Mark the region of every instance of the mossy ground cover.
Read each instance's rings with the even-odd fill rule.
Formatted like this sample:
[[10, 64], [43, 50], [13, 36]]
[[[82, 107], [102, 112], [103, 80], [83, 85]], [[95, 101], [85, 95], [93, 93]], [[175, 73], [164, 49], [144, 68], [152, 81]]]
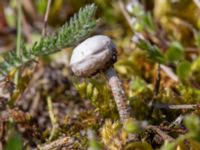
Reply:
[[[80, 149], [101, 150], [105, 149], [112, 150], [151, 150], [155, 149], [166, 150], [186, 150], [190, 149], [199, 150], [200, 146], [200, 66], [199, 51], [200, 41], [199, 22], [200, 10], [198, 1], [147, 0], [141, 1], [137, 4], [132, 1], [110, 0], [112, 1], [100, 0], [68, 1], [60, 0], [52, 1], [47, 26], [47, 39], [40, 42], [40, 39], [44, 39], [41, 35], [43, 20], [48, 0], [23, 2], [23, 19], [27, 21], [22, 23], [22, 42], [23, 57], [18, 57], [14, 51], [7, 53], [11, 49], [16, 49], [15, 45], [17, 25], [14, 20], [19, 16], [14, 13], [8, 13], [6, 9], [16, 10], [18, 4], [13, 0], [6, 2], [0, 2], [0, 12], [3, 16], [0, 21], [0, 49], [4, 50], [1, 61], [0, 103], [0, 149], [10, 150], [33, 149]], [[112, 93], [104, 75], [100, 73], [90, 78], [83, 78], [75, 77], [69, 66], [69, 60], [74, 46], [90, 35], [104, 34], [112, 38], [117, 46], [118, 59], [114, 66], [122, 82], [132, 110], [134, 119], [130, 119], [125, 123], [121, 123]], [[60, 26], [65, 22], [69, 22], [71, 17], [88, 3], [95, 3], [96, 7], [88, 11], [79, 13], [80, 17], [75, 16], [68, 24], [59, 30]], [[19, 74], [17, 85], [13, 81], [17, 69]], [[93, 12], [97, 6], [97, 11], [95, 17]], [[26, 9], [31, 4], [33, 9]], [[49, 54], [56, 51], [56, 54]], [[35, 44], [34, 41], [39, 41]]]

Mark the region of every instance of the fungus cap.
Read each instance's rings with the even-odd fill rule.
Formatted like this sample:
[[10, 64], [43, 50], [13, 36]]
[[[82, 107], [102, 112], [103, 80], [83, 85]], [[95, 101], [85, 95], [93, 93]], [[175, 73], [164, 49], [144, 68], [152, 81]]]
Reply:
[[116, 49], [115, 45], [112, 41], [108, 36], [101, 35], [97, 35], [87, 39], [77, 46], [73, 51], [70, 62], [70, 66], [73, 72], [76, 76], [87, 77], [88, 77], [96, 73], [100, 70], [106, 69], [106, 67], [110, 66], [115, 61], [116, 57]]

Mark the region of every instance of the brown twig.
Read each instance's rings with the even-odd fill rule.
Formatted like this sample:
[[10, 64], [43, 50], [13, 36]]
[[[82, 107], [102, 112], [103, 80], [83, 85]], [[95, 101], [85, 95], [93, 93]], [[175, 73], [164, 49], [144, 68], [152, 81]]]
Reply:
[[48, 0], [47, 6], [44, 19], [44, 26], [42, 32], [42, 36], [45, 36], [46, 34], [46, 30], [48, 19], [49, 14], [50, 10], [50, 5], [51, 7], [52, 0]]
[[186, 134], [188, 131], [186, 129], [182, 128], [177, 128], [163, 127], [158, 127], [163, 131], [172, 133], [173, 131], [173, 133]]
[[58, 125], [57, 120], [54, 114], [53, 110], [53, 106], [52, 101], [50, 96], [48, 97], [47, 98], [48, 111], [52, 126], [51, 133], [49, 139], [49, 140], [53, 140], [52, 139], [57, 131]]
[[159, 62], [157, 65], [157, 72], [155, 81], [154, 92], [154, 96], [157, 96], [159, 92], [160, 87], [161, 75], [161, 70]]
[[161, 75], [161, 70], [159, 62], [157, 65], [157, 70], [155, 82], [154, 86], [154, 90], [153, 97], [151, 101], [149, 103], [150, 110], [149, 117], [152, 115], [154, 108], [155, 107], [152, 107], [153, 102], [154, 104], [155, 99], [159, 92], [160, 87]]
[[200, 105], [198, 104], [184, 104], [178, 105], [168, 104], [154, 103], [153, 102], [153, 107], [157, 109], [200, 109]]
[[167, 134], [157, 127], [152, 125], [149, 125], [147, 128], [147, 130], [151, 130], [155, 133], [159, 135], [162, 139], [163, 141], [168, 140], [166, 141], [171, 141], [174, 139], [172, 137]]
[[74, 139], [69, 137], [63, 137], [65, 138], [61, 138], [52, 142], [45, 144], [40, 146], [40, 145], [37, 146], [39, 150], [46, 150], [59, 149], [63, 147], [69, 147], [73, 144], [75, 143]]
[[197, 47], [186, 47], [185, 50], [186, 53], [197, 54], [200, 52], [200, 49]]
[[135, 31], [133, 27], [133, 22], [132, 24], [131, 18], [125, 8], [124, 3], [122, 0], [118, 0], [118, 5], [127, 22], [129, 26], [133, 32], [134, 34]]

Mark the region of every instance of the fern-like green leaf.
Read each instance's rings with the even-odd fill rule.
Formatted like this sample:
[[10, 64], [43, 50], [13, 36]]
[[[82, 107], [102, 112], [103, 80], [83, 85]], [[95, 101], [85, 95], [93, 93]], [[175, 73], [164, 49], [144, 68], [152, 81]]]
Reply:
[[160, 50], [157, 46], [153, 45], [148, 41], [143, 39], [139, 39], [138, 43], [137, 41], [137, 46], [141, 49], [147, 51], [148, 54], [150, 58], [156, 62], [163, 63], [165, 63], [165, 58], [161, 51]]
[[0, 76], [3, 77], [7, 76], [12, 69], [20, 67], [23, 65], [29, 62], [34, 60], [35, 58], [49, 54], [54, 53], [64, 48], [73, 46], [77, 44], [87, 36], [95, 27], [97, 22], [98, 21], [94, 19], [94, 17], [96, 10], [96, 6], [93, 4], [85, 6], [85, 7], [80, 9], [78, 13], [73, 16], [70, 20], [69, 23], [64, 24], [58, 32], [52, 35], [45, 38], [43, 38], [39, 41], [34, 43], [31, 49], [26, 49], [22, 44], [22, 55], [19, 57], [17, 56], [16, 51], [12, 51], [5, 54], [4, 59], [4, 60], [0, 65]]

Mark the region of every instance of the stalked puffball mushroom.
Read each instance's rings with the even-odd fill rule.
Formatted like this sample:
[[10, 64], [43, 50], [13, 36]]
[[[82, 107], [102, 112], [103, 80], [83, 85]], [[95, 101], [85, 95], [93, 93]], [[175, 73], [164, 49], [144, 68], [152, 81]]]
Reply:
[[120, 118], [121, 121], [124, 122], [128, 119], [131, 118], [131, 110], [129, 105], [128, 100], [122, 87], [122, 84], [113, 67], [114, 62], [115, 64], [116, 58], [116, 53], [117, 55], [116, 47], [112, 40], [107, 36], [101, 35], [97, 35], [87, 39], [78, 45], [73, 51], [70, 62], [70, 66], [73, 72], [76, 76], [83, 77], [90, 77], [95, 74], [100, 72], [104, 72], [106, 75], [114, 97], [116, 103]]

